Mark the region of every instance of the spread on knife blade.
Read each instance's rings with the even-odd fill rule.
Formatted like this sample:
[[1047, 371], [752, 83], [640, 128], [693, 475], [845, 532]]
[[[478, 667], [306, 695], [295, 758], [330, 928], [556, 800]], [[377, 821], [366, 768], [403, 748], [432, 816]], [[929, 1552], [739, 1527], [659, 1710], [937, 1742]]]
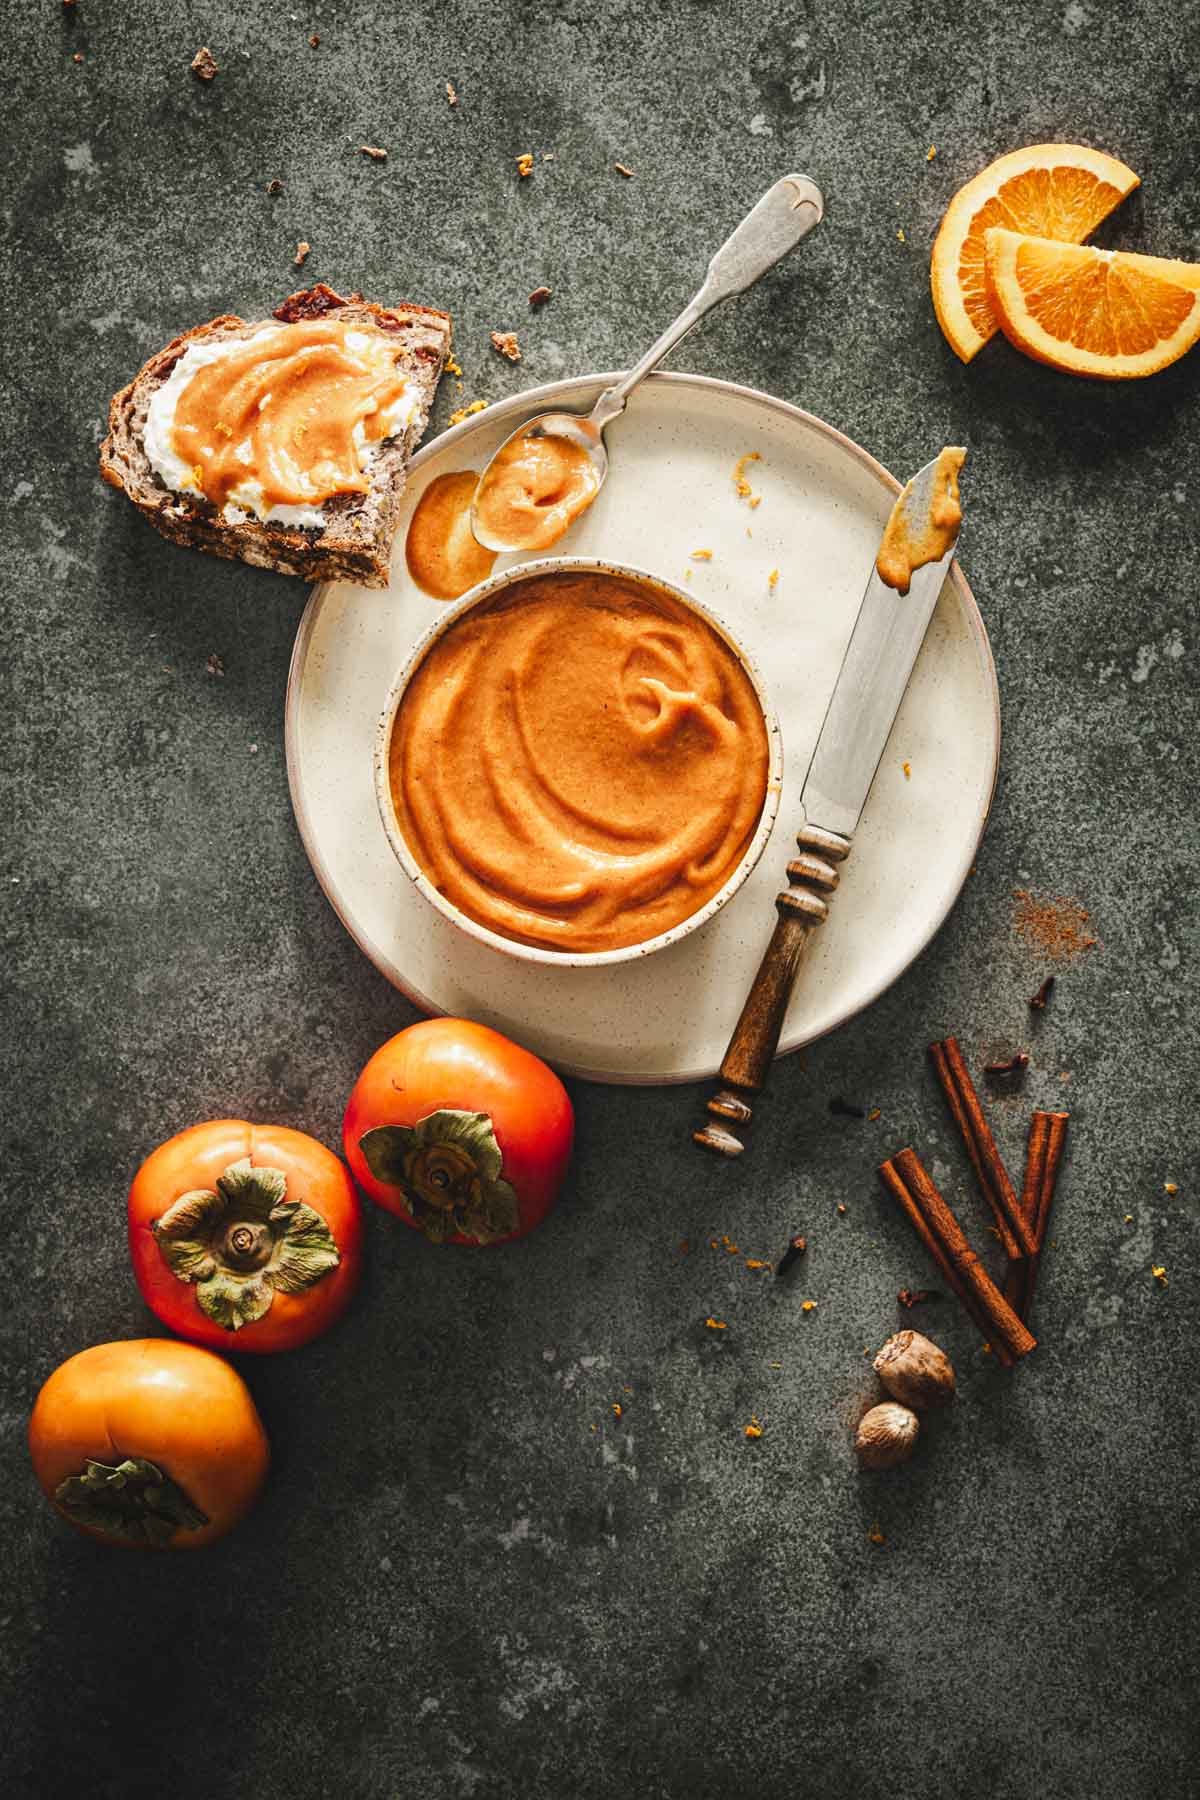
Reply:
[[940, 560], [955, 543], [962, 516], [957, 476], [967, 454], [965, 448], [949, 446], [939, 451], [934, 470], [930, 503], [925, 515], [914, 517], [910, 509], [914, 483], [910, 481], [896, 501], [884, 532], [876, 563], [879, 579], [903, 595], [908, 593], [912, 575], [921, 567]]

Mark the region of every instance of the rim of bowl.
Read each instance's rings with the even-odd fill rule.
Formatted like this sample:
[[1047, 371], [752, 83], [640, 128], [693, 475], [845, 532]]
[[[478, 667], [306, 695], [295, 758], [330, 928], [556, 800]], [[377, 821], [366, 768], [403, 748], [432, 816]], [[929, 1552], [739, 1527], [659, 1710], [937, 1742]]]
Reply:
[[[577, 556], [549, 556], [521, 563], [486, 578], [435, 618], [417, 640], [392, 683], [379, 718], [373, 758], [376, 799], [388, 844], [408, 877], [431, 905], [461, 931], [492, 948], [525, 961], [556, 967], [602, 967], [634, 961], [677, 942], [712, 918], [744, 883], [762, 855], [771, 836], [781, 801], [783, 759], [781, 727], [756, 664], [720, 617], [670, 581], [649, 570], [604, 558]], [[417, 862], [396, 820], [388, 771], [388, 754], [395, 717], [412, 676], [436, 642], [468, 612], [517, 582], [552, 572], [596, 572], [646, 583], [669, 594], [706, 622], [730, 649], [752, 685], [768, 737], [768, 764], [766, 790], [756, 829], [740, 861], [720, 889], [703, 906], [666, 931], [637, 943], [605, 951], [568, 951], [520, 942], [477, 922], [447, 899], [434, 885]]]

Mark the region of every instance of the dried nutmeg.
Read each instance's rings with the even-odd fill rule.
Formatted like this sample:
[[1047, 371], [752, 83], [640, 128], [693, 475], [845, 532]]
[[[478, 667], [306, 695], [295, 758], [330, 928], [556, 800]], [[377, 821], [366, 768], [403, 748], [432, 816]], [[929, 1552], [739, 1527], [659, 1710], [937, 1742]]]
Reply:
[[920, 1425], [916, 1413], [895, 1401], [886, 1401], [871, 1408], [860, 1421], [855, 1438], [855, 1449], [863, 1468], [882, 1469], [893, 1467], [909, 1460], [916, 1446]]
[[875, 1358], [873, 1366], [884, 1386], [893, 1397], [906, 1405], [920, 1409], [947, 1405], [955, 1397], [955, 1377], [952, 1363], [942, 1350], [922, 1334], [911, 1330], [904, 1330], [889, 1339]]

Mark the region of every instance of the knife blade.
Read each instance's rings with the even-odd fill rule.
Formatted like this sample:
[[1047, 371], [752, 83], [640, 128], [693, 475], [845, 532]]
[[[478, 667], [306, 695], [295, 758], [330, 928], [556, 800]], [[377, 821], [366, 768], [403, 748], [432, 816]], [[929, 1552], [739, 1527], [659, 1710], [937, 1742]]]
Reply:
[[[696, 1144], [727, 1157], [739, 1156], [745, 1148], [734, 1127], [742, 1131], [752, 1118], [751, 1098], [762, 1087], [774, 1056], [802, 956], [813, 929], [824, 920], [864, 808], [957, 544], [957, 523], [943, 555], [912, 571], [906, 594], [885, 583], [873, 566], [800, 794], [805, 823], [796, 836], [800, 854], [787, 865], [789, 888], [776, 895], [776, 926], [720, 1067], [723, 1086], [706, 1104], [710, 1120], [692, 1136]], [[912, 526], [935, 521], [948, 484], [942, 455], [924, 466], [903, 491], [884, 535], [884, 547], [892, 541], [893, 524], [901, 508]]]
[[[860, 818], [956, 548], [957, 534], [942, 559], [915, 570], [906, 596], [884, 583], [874, 565], [824, 718], [800, 796], [807, 822], [851, 838]], [[939, 459], [935, 458], [922, 468], [904, 490], [909, 517], [927, 518], [936, 497]]]

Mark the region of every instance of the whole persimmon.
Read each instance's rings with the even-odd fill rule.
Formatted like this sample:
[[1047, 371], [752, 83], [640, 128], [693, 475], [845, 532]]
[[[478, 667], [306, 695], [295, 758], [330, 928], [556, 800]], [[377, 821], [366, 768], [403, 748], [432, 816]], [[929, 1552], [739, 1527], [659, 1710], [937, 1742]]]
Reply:
[[171, 1339], [137, 1339], [92, 1346], [67, 1360], [48, 1378], [37, 1398], [29, 1424], [29, 1445], [35, 1473], [47, 1497], [63, 1517], [84, 1534], [119, 1546], [179, 1550], [203, 1547], [236, 1525], [257, 1498], [269, 1466], [269, 1442], [247, 1386], [228, 1362], [206, 1350]]
[[361, 1206], [352, 1181], [340, 1159], [311, 1136], [285, 1127], [221, 1120], [197, 1124], [152, 1151], [135, 1176], [127, 1202], [130, 1252], [142, 1296], [163, 1323], [182, 1335], [213, 1348], [265, 1353], [296, 1348], [329, 1329], [348, 1305], [360, 1275], [362, 1236]]
[[440, 1018], [420, 1022], [387, 1041], [366, 1064], [349, 1098], [343, 1125], [344, 1154], [363, 1192], [435, 1242], [478, 1246], [508, 1241], [530, 1232], [554, 1206], [569, 1160], [574, 1130], [573, 1108], [562, 1082], [540, 1058], [486, 1026], [462, 1019]]

